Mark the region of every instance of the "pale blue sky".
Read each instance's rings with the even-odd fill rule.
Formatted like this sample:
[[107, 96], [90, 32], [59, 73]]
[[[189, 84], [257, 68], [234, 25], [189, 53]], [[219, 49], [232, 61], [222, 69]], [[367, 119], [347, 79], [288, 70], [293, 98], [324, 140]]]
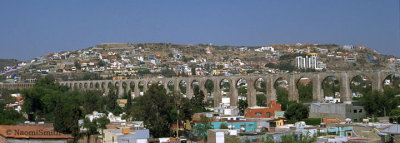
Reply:
[[340, 44], [365, 45], [386, 54], [400, 56], [400, 45], [399, 0], [303, 0], [269, 1], [254, 0], [250, 1], [228, 0], [166, 0], [162, 1], [150, 0], [137, 1], [119, 0], [68, 0], [64, 1], [44, 0], [25, 1], [14, 0], [10, 1], [0, 1], [0, 58], [28, 59], [54, 52], [86, 48], [104, 42], [162, 42], [186, 44], [211, 43], [215, 45], [240, 45], [259, 46], [280, 43], [295, 43], [299, 42], [327, 44], [333, 43]]

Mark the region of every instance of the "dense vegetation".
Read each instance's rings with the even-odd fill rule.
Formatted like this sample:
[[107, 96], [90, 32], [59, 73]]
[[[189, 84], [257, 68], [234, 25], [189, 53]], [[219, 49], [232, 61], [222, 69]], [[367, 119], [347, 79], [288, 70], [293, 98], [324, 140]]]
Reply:
[[291, 103], [288, 108], [285, 112], [284, 116], [287, 118], [289, 123], [294, 123], [299, 121], [303, 121], [303, 120], [308, 118], [309, 112], [309, 107], [301, 103]]
[[276, 87], [277, 103], [281, 104], [282, 110], [285, 111], [288, 107], [291, 102], [291, 100], [290, 102], [288, 96], [288, 92], [285, 88], [279, 87], [277, 89]]
[[[25, 118], [21, 115], [23, 114], [21, 114], [15, 110], [11, 108], [6, 109], [0, 108], [0, 125], [15, 125], [16, 123], [25, 121]], [[0, 104], [0, 107], [4, 107], [4, 104]]]
[[[93, 129], [83, 133], [80, 132], [80, 128], [78, 124], [78, 120], [83, 118], [85, 114], [89, 114], [93, 112], [93, 111], [106, 112], [105, 103], [108, 103], [107, 99], [101, 96], [101, 92], [97, 91], [86, 91], [82, 92], [76, 91], [71, 91], [67, 88], [69, 87], [61, 86], [53, 81], [55, 80], [46, 77], [38, 80], [33, 88], [23, 90], [22, 93], [24, 101], [22, 108], [23, 112], [27, 113], [30, 121], [41, 121], [52, 122], [55, 130], [62, 133], [71, 134], [75, 137], [75, 141], [84, 134], [88, 136], [97, 132], [97, 128], [104, 128], [106, 123], [105, 119], [97, 121], [91, 121], [96, 122], [96, 126], [90, 126], [89, 122], [85, 122], [84, 126], [90, 127]], [[96, 130], [96, 132], [89, 132]]]
[[186, 120], [191, 120], [192, 115], [197, 112], [204, 112], [206, 104], [204, 101], [204, 95], [202, 91], [195, 87], [194, 92], [194, 96], [192, 99], [184, 98], [179, 94], [176, 93], [171, 95], [167, 94], [165, 87], [154, 84], [149, 87], [147, 92], [142, 96], [135, 98], [131, 108], [127, 109], [128, 117], [134, 120], [144, 121], [145, 127], [149, 129], [152, 135], [155, 137], [171, 136], [172, 134], [171, 130], [172, 124], [176, 123], [176, 121], [183, 122]]
[[312, 82], [310, 82], [304, 85], [305, 84], [298, 84], [297, 89], [298, 87], [299, 101], [302, 102], [312, 102], [313, 100], [313, 86]]
[[360, 100], [362, 104], [367, 112], [369, 116], [386, 116], [390, 114], [393, 109], [397, 109], [400, 104], [400, 97], [395, 96], [400, 94], [400, 90], [394, 88], [386, 87], [385, 86], [384, 91], [375, 91], [369, 92], [361, 97]]

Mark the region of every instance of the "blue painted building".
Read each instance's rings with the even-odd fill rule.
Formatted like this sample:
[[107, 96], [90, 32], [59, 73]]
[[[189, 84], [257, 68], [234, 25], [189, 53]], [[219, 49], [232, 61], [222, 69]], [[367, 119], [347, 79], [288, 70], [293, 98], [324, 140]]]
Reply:
[[348, 126], [346, 127], [332, 127], [328, 128], [328, 134], [331, 133], [333, 133], [340, 136], [347, 136], [346, 133], [350, 133], [350, 135], [353, 130], [353, 127], [352, 126]]
[[255, 122], [214, 122], [210, 123], [214, 126], [214, 129], [220, 129], [221, 125], [221, 124], [225, 123], [230, 128], [232, 127], [233, 129], [240, 130], [242, 128], [244, 128], [246, 132], [255, 132], [257, 128], [257, 123]]

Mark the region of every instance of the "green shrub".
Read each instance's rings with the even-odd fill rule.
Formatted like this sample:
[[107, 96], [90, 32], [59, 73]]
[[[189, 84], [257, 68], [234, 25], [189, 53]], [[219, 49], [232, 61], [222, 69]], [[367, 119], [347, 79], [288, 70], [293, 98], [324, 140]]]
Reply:
[[321, 123], [321, 118], [306, 118], [308, 119], [304, 119], [305, 123], [308, 125], [320, 125]]

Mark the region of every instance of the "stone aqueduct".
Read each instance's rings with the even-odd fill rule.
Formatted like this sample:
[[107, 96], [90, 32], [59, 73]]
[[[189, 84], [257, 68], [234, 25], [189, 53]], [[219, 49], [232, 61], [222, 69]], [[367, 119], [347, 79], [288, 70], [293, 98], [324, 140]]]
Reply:
[[[187, 82], [186, 90], [186, 94], [189, 99], [193, 96], [192, 83], [197, 81], [201, 90], [205, 93], [206, 98], [209, 97], [205, 87], [205, 82], [208, 80], [213, 81], [214, 89], [213, 93], [214, 97], [214, 106], [215, 106], [222, 102], [222, 98], [220, 84], [223, 80], [228, 80], [230, 84], [230, 100], [231, 106], [237, 106], [238, 94], [236, 85], [240, 79], [246, 80], [247, 86], [248, 106], [256, 106], [256, 91], [255, 84], [258, 79], [262, 78], [266, 84], [266, 90], [267, 104], [271, 100], [276, 100], [276, 90], [274, 87], [274, 83], [280, 78], [287, 80], [288, 86], [289, 100], [298, 101], [297, 82], [302, 78], [308, 78], [312, 80], [313, 84], [313, 101], [322, 101], [324, 97], [323, 96], [322, 81], [328, 77], [336, 77], [340, 85], [340, 97], [342, 101], [351, 101], [351, 94], [350, 83], [352, 79], [358, 75], [363, 75], [369, 78], [372, 83], [372, 90], [383, 90], [383, 80], [390, 75], [400, 74], [400, 71], [348, 71], [346, 72], [331, 72], [309, 73], [295, 73], [275, 74], [255, 76], [218, 76], [196, 77], [182, 77], [164, 78], [142, 79], [111, 80], [75, 81], [64, 81], [58, 82], [62, 85], [68, 86], [72, 89], [91, 90], [97, 90], [95, 89], [103, 90], [108, 93], [108, 85], [114, 85], [121, 91], [123, 91], [123, 84], [127, 85], [127, 87], [134, 83], [134, 88], [133, 90], [136, 97], [140, 93], [139, 84], [143, 84], [143, 92], [146, 92], [149, 83], [158, 83], [163, 85], [169, 93], [168, 83], [173, 82], [174, 87], [174, 91], [178, 92], [180, 89], [178, 84], [182, 81]], [[119, 92], [119, 96], [122, 96], [123, 92]]]

